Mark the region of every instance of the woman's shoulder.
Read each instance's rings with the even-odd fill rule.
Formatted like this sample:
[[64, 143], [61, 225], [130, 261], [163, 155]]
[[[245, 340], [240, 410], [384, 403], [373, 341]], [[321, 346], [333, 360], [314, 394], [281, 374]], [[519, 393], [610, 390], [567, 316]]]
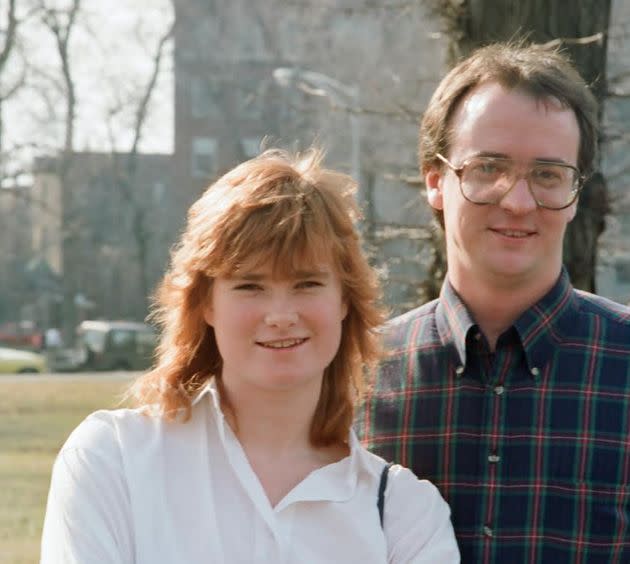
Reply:
[[384, 503], [384, 528], [388, 543], [390, 562], [426, 562], [459, 563], [459, 553], [450, 518], [450, 508], [435, 485], [427, 479], [419, 479], [411, 470], [396, 464], [390, 467]]
[[132, 434], [147, 434], [155, 424], [154, 417], [149, 416], [136, 409], [118, 409], [114, 410], [102, 410], [96, 411], [87, 416], [71, 433], [63, 446], [62, 451], [77, 449], [85, 449], [95, 451], [102, 451], [105, 455], [117, 448], [122, 436]]
[[448, 510], [448, 506], [442, 497], [436, 486], [428, 480], [419, 478], [409, 469], [398, 464], [393, 464], [389, 470], [388, 481], [388, 494], [393, 503], [398, 503], [405, 504], [409, 497], [407, 496], [412, 496], [416, 499], [422, 498], [424, 502], [429, 502], [429, 506], [424, 505], [429, 510], [442, 508]]

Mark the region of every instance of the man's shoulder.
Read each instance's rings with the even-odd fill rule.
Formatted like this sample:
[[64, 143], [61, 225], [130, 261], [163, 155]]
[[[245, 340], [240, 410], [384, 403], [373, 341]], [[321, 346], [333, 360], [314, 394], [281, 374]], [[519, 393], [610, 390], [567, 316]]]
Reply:
[[603, 322], [609, 325], [616, 326], [621, 330], [630, 331], [630, 307], [621, 304], [601, 296], [580, 290], [574, 290], [578, 313], [583, 316], [599, 318]]
[[409, 352], [409, 349], [419, 345], [431, 343], [438, 339], [436, 321], [436, 311], [439, 300], [436, 299], [414, 309], [406, 312], [389, 320], [381, 329], [384, 339], [385, 345], [390, 354], [400, 351]]
[[577, 346], [585, 346], [599, 351], [603, 354], [623, 355], [627, 356], [630, 351], [630, 308], [601, 296], [579, 290], [573, 290], [572, 304], [560, 318], [555, 326], [556, 335], [559, 340]]

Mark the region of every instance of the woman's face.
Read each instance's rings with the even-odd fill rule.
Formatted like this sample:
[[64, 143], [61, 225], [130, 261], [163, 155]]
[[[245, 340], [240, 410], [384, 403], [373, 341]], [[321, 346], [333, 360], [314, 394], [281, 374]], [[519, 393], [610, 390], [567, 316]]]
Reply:
[[204, 312], [205, 321], [213, 327], [219, 351], [223, 361], [222, 380], [228, 392], [232, 394], [255, 391], [285, 391], [295, 389], [310, 389], [319, 396], [324, 369], [331, 363], [340, 345], [342, 322], [348, 312], [340, 281], [331, 264], [320, 264], [281, 278], [274, 277], [269, 266], [245, 268], [232, 276], [214, 278], [210, 301]]

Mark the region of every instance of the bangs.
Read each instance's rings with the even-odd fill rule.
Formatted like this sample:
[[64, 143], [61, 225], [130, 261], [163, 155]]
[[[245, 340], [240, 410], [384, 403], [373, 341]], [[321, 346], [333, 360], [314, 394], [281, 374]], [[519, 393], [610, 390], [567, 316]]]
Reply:
[[262, 250], [258, 250], [231, 265], [226, 267], [219, 275], [227, 277], [237, 277], [241, 274], [262, 271], [270, 267], [272, 277], [280, 280], [293, 278], [302, 276], [306, 273], [316, 273], [327, 268], [331, 269], [336, 273], [340, 272], [338, 265], [330, 251], [316, 251], [310, 249], [287, 251], [286, 255], [278, 255], [275, 250]]
[[333, 217], [322, 199], [313, 190], [300, 193], [274, 195], [271, 201], [260, 201], [256, 204], [237, 205], [238, 220], [234, 220], [235, 209], [231, 212], [232, 220], [223, 232], [221, 240], [225, 242], [224, 247], [216, 254], [223, 259], [208, 273], [212, 276], [232, 276], [240, 272], [270, 267], [273, 277], [286, 278], [300, 272], [317, 270], [323, 265], [328, 265], [340, 274], [343, 261], [343, 240], [348, 234], [342, 226], [333, 224]]

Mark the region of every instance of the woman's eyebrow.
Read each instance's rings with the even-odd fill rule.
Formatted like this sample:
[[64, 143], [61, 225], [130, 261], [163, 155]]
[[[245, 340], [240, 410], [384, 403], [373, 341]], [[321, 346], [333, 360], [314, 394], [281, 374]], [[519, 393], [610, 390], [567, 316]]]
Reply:
[[265, 274], [253, 272], [254, 273], [240, 272], [234, 272], [229, 278], [240, 280], [253, 281], [259, 281], [264, 279], [267, 277]]
[[299, 270], [294, 273], [295, 277], [300, 279], [305, 278], [316, 278], [325, 279], [330, 277], [330, 273], [326, 271], [316, 270]]

